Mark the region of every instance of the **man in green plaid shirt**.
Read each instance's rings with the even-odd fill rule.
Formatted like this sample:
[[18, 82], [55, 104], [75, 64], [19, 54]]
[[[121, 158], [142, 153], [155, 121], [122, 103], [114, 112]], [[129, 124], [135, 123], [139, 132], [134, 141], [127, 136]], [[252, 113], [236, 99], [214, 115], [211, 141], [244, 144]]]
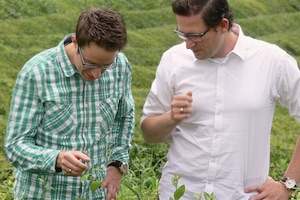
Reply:
[[[126, 171], [134, 126], [134, 104], [131, 91], [132, 68], [125, 55], [119, 51], [127, 44], [127, 35], [124, 21], [118, 12], [108, 9], [88, 9], [79, 16], [75, 34], [69, 34], [55, 47], [39, 53], [27, 62], [22, 69], [17, 78], [13, 94], [10, 114], [5, 141], [5, 154], [15, 169], [15, 178], [14, 194], [16, 199], [73, 199], [77, 198], [115, 200], [120, 187], [122, 176]], [[90, 188], [90, 180], [81, 180], [81, 176], [86, 173], [91, 174], [95, 179], [104, 181], [100, 187], [93, 192]]]

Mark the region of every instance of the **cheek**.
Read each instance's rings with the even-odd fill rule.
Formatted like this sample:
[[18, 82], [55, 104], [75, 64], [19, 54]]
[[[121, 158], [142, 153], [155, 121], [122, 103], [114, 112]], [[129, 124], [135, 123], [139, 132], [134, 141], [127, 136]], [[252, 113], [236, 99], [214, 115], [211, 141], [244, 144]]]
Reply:
[[82, 73], [83, 67], [81, 66], [75, 66], [75, 67], [80, 74]]

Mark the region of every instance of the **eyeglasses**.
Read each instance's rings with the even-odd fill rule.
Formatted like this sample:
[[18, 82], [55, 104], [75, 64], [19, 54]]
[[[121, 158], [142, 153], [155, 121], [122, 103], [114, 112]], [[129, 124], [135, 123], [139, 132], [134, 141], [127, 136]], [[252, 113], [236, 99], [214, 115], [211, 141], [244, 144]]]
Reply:
[[84, 67], [92, 69], [96, 69], [99, 68], [103, 70], [109, 70], [114, 68], [117, 67], [118, 56], [116, 56], [115, 60], [111, 64], [105, 65], [92, 64], [90, 63], [85, 62], [83, 57], [81, 47], [78, 47], [79, 54], [83, 65]]
[[194, 42], [202, 42], [203, 40], [203, 38], [202, 38], [212, 27], [211, 25], [207, 30], [201, 33], [194, 33], [186, 34], [179, 31], [178, 32], [178, 28], [174, 29], [174, 31], [179, 37], [180, 38], [184, 40], [186, 40], [188, 38]]

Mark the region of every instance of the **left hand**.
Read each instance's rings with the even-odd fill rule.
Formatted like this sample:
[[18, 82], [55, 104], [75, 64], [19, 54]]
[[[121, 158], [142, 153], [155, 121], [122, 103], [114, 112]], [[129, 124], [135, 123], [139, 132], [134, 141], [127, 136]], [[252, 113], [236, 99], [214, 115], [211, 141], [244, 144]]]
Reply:
[[245, 188], [245, 193], [255, 192], [259, 193], [258, 194], [251, 197], [250, 200], [288, 200], [291, 195], [293, 192], [293, 190], [290, 191], [286, 189], [285, 188], [283, 184], [279, 182], [274, 180], [272, 177], [268, 177], [264, 184], [262, 185], [255, 185]]
[[102, 184], [101, 189], [102, 190], [104, 190], [104, 188], [107, 188], [107, 194], [105, 200], [110, 200], [114, 199], [115, 200], [117, 199], [117, 195], [120, 189], [120, 187], [122, 179], [122, 175], [118, 169], [115, 167], [111, 166], [107, 168], [107, 174]]

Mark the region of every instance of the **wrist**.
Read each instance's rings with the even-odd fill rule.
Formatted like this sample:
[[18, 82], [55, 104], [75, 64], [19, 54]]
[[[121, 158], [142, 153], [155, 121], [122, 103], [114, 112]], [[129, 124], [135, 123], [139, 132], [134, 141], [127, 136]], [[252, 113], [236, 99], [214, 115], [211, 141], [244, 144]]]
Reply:
[[284, 176], [280, 181], [280, 183], [282, 183], [285, 189], [290, 191], [294, 191], [297, 187], [297, 183], [296, 182], [293, 178], [286, 177]]
[[56, 159], [55, 166], [55, 171], [58, 173], [62, 172], [61, 164], [61, 160], [60, 156], [61, 152], [59, 152]]
[[109, 167], [113, 167], [117, 168], [122, 175], [125, 174], [129, 173], [128, 172], [128, 163], [123, 162], [118, 160], [114, 160], [110, 162], [109, 162], [107, 166], [107, 168]]

